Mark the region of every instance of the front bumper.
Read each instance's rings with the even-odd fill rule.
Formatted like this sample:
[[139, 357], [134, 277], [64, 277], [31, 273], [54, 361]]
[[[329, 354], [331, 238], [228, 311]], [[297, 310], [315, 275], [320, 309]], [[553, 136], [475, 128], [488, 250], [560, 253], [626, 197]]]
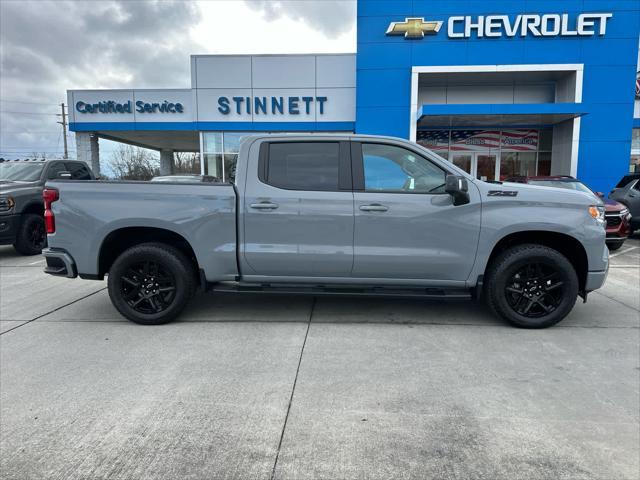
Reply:
[[594, 271], [588, 271], [586, 280], [585, 285], [585, 291], [590, 292], [598, 289], [602, 287], [606, 280], [608, 274], [609, 268], [609, 250], [605, 245], [602, 259], [605, 266], [604, 270]]
[[55, 276], [60, 276], [70, 278], [74, 278], [78, 276], [76, 265], [74, 260], [66, 251], [57, 249], [46, 248], [41, 252], [45, 258], [47, 265], [44, 270], [44, 272]]
[[20, 223], [21, 214], [13, 214], [9, 215], [0, 215], [0, 245], [12, 244], [15, 243], [17, 233]]

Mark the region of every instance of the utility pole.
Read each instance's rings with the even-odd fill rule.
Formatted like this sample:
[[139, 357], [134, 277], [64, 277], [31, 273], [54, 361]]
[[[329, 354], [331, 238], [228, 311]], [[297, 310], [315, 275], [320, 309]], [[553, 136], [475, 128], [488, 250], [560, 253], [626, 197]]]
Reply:
[[64, 144], [64, 159], [68, 159], [68, 155], [67, 134], [67, 125], [65, 108], [65, 104], [61, 102], [61, 115], [62, 121], [56, 122], [62, 125], [63, 132], [62, 132]]

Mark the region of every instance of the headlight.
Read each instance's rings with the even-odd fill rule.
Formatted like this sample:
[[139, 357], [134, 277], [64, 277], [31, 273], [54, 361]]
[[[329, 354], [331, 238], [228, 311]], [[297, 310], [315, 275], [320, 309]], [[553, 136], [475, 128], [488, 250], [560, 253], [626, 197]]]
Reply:
[[590, 215], [600, 224], [604, 226], [605, 224], [606, 226], [605, 213], [605, 207], [603, 206], [597, 205], [599, 206], [590, 206], [588, 210]]
[[0, 197], [0, 212], [6, 212], [11, 210], [15, 205], [15, 201], [13, 197], [9, 196], [4, 196], [6, 197]]

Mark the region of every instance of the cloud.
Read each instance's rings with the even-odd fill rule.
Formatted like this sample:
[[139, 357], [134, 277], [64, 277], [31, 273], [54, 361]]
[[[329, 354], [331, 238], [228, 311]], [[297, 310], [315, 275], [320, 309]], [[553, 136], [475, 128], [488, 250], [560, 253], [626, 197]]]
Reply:
[[321, 0], [317, 1], [299, 0], [244, 0], [249, 6], [261, 12], [266, 21], [271, 21], [284, 17], [288, 17], [294, 20], [304, 21], [305, 23], [329, 36], [340, 35], [350, 31], [353, 26], [356, 13], [356, 0]]
[[[334, 1], [274, 2], [209, 1], [201, 2], [158, 0], [40, 0], [8, 1], [0, 0], [0, 156], [11, 151], [10, 159], [17, 150], [61, 153], [62, 144], [58, 122], [59, 102], [66, 102], [66, 89], [169, 88], [184, 88], [190, 85], [189, 55], [204, 53], [267, 53], [278, 52], [353, 51], [355, 44], [355, 3]], [[314, 29], [293, 45], [286, 31], [303, 32], [310, 26]], [[243, 25], [253, 25], [248, 36]], [[69, 137], [71, 148], [75, 136], [70, 133]]]

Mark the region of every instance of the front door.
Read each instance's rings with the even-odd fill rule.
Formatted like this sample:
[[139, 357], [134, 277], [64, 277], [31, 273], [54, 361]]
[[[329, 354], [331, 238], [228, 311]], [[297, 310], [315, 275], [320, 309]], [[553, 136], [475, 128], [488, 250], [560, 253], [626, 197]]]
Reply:
[[353, 260], [353, 197], [348, 142], [330, 141], [301, 142], [297, 141], [262, 142], [259, 154], [250, 154], [249, 172], [259, 172], [259, 181], [251, 173], [244, 186], [243, 219], [243, 255], [250, 270], [242, 273], [248, 278], [255, 276], [346, 277], [350, 276]]
[[487, 181], [498, 180], [499, 178], [499, 174], [497, 170], [499, 164], [497, 155], [492, 153], [483, 153], [470, 152], [466, 153], [460, 153], [452, 154], [451, 162], [479, 180]]
[[372, 141], [372, 143], [353, 143], [352, 154], [354, 165], [354, 208], [355, 216], [353, 276], [358, 278], [381, 279], [411, 279], [460, 282], [466, 281], [474, 262], [480, 227], [480, 205], [479, 194], [475, 186], [469, 181], [471, 201], [468, 205], [453, 206], [451, 197], [443, 191], [447, 171], [421, 153], [403, 146]]

